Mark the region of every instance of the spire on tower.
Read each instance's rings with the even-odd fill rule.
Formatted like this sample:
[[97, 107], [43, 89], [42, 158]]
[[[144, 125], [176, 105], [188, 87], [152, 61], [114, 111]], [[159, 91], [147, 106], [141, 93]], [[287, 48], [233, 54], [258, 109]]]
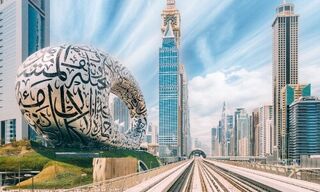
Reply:
[[167, 7], [168, 9], [172, 9], [175, 8], [175, 0], [166, 0], [167, 2]]

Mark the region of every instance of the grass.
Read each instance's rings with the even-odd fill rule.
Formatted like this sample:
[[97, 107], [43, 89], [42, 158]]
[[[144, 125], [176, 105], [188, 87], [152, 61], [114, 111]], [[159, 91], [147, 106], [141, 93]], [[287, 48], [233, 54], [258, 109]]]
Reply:
[[[142, 161], [149, 167], [154, 168], [160, 166], [158, 159], [149, 153], [142, 151], [136, 151], [125, 149], [117, 149], [113, 147], [110, 147], [106, 150], [100, 150], [96, 149], [90, 150], [89, 149], [83, 150], [76, 148], [67, 148], [61, 149], [45, 148], [35, 143], [30, 143], [27, 141], [21, 141], [0, 147], [0, 171], [19, 171], [19, 166], [21, 170], [28, 170], [41, 171], [34, 179], [35, 188], [39, 189], [44, 188], [50, 189], [57, 188], [69, 188], [77, 186], [81, 184], [87, 184], [92, 182], [92, 157], [68, 157], [56, 156], [54, 152], [72, 152], [95, 153], [99, 153], [99, 157], [107, 157], [111, 158], [124, 157], [132, 157]], [[30, 179], [20, 183], [20, 187], [23, 188], [30, 189], [32, 180]], [[81, 177], [81, 174], [86, 174], [86, 177]], [[10, 187], [14, 189], [18, 187]]]
[[[69, 188], [80, 185], [92, 183], [92, 169], [88, 168], [83, 168], [68, 164], [54, 161], [50, 161], [39, 174], [33, 177], [34, 188], [42, 189], [63, 188]], [[22, 182], [16, 186], [11, 187], [8, 189], [15, 189], [19, 188], [26, 189], [32, 189], [32, 178], [29, 179]]]

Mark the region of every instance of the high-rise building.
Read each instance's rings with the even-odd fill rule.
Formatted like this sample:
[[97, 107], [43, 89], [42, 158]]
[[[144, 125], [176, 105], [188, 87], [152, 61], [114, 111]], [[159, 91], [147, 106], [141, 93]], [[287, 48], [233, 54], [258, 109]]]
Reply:
[[223, 105], [221, 117], [219, 124], [220, 132], [221, 136], [220, 139], [222, 139], [218, 142], [220, 142], [220, 146], [221, 156], [227, 156], [227, 140], [226, 136], [227, 132], [226, 117], [226, 104], [224, 101]]
[[252, 155], [256, 156], [265, 157], [271, 155], [272, 149], [272, 130], [273, 132], [272, 125], [273, 127], [272, 119], [272, 115], [273, 111], [271, 105], [265, 105], [254, 110], [252, 114], [252, 123], [253, 127], [252, 134], [253, 138], [252, 145], [253, 149], [251, 150], [253, 151]]
[[288, 159], [288, 135], [290, 131], [289, 128], [289, 107], [294, 101], [298, 99], [302, 96], [311, 96], [311, 86], [310, 84], [306, 85], [294, 84], [296, 85], [290, 84], [289, 84], [282, 88], [281, 93], [281, 126], [282, 146], [282, 159]]
[[190, 133], [190, 128], [189, 113], [188, 94], [188, 81], [187, 76], [184, 65], [180, 63], [179, 67], [180, 87], [180, 109], [179, 107], [180, 115], [181, 134], [181, 138], [182, 139], [178, 138], [181, 142], [180, 148], [182, 157], [183, 156], [188, 156], [188, 150], [190, 153], [190, 147], [187, 146], [190, 145], [189, 141], [191, 140]]
[[281, 159], [281, 151], [282, 147], [281, 136], [281, 90], [285, 85], [290, 84], [298, 84], [298, 20], [299, 16], [295, 14], [294, 10], [294, 6], [292, 3], [288, 3], [284, 1], [276, 10], [276, 17], [272, 25], [273, 31], [273, 71], [273, 75], [272, 79], [273, 83], [273, 122], [274, 126], [273, 145], [277, 147], [277, 156]]
[[320, 154], [320, 99], [315, 97], [301, 97], [291, 104], [289, 108], [289, 138], [288, 159], [299, 162], [301, 155], [311, 155]]
[[159, 140], [158, 142], [158, 127], [155, 125], [150, 123], [150, 124], [152, 131], [152, 143], [157, 144], [158, 144]]
[[227, 156], [231, 156], [231, 137], [233, 126], [233, 116], [231, 115], [227, 115], [226, 118], [226, 153], [225, 155]]
[[238, 110], [237, 108], [234, 114], [234, 125], [233, 129], [231, 133], [231, 137], [230, 141], [231, 145], [231, 156], [238, 156], [238, 140], [239, 142], [238, 137], [238, 119], [241, 111], [245, 109], [242, 108], [238, 108]]
[[28, 138], [30, 133], [32, 132], [23, 118], [18, 106], [15, 95], [15, 80], [18, 66], [30, 55], [41, 48], [48, 46], [50, 41], [49, 37], [50, 5], [50, 1], [38, 0], [2, 0], [0, 3], [0, 79], [0, 129], [3, 130], [5, 141], [6, 143], [16, 139]]
[[217, 129], [215, 128], [211, 128], [211, 155], [214, 156], [216, 155], [216, 143], [217, 133]]
[[253, 145], [254, 139], [254, 137], [253, 132], [254, 134], [253, 128], [254, 130], [253, 123], [253, 118], [252, 113], [248, 113], [249, 117], [249, 151], [248, 156], [253, 156], [254, 150], [253, 152], [254, 148]]
[[202, 147], [202, 143], [199, 138], [195, 138], [194, 143], [194, 148], [196, 148], [201, 149]]
[[16, 120], [14, 119], [11, 120], [1, 121], [0, 130], [0, 145], [4, 144], [9, 143], [14, 140], [16, 139]]
[[180, 84], [181, 86], [180, 78], [179, 55], [179, 50], [177, 44], [177, 38], [173, 30], [173, 26], [175, 21], [180, 21], [180, 14], [175, 14], [177, 11], [173, 3], [175, 2], [168, 1], [167, 6], [162, 15], [163, 21], [163, 25], [166, 25], [165, 30], [162, 30], [163, 32], [162, 46], [159, 51], [159, 151], [160, 157], [177, 157], [181, 156], [181, 136], [182, 134], [180, 116], [181, 118], [180, 91]]
[[260, 141], [261, 139], [259, 137], [260, 130], [259, 119], [259, 108], [255, 109], [254, 109], [252, 113], [252, 123], [251, 121], [252, 127], [252, 134], [253, 138], [252, 145], [252, 155], [255, 156], [259, 156], [259, 149], [261, 148], [260, 143], [261, 143]]
[[250, 118], [248, 114], [245, 110], [246, 109], [237, 109], [236, 114], [236, 118], [235, 116], [236, 122], [235, 122], [237, 129], [237, 134], [238, 146], [237, 155], [240, 156], [249, 156], [250, 154]]
[[259, 108], [259, 150], [258, 155], [263, 157], [271, 155], [272, 151], [272, 135], [273, 127], [272, 118], [273, 110], [271, 105], [266, 105]]
[[113, 104], [112, 108], [113, 118], [115, 121], [116, 126], [118, 126], [118, 130], [122, 133], [124, 133], [130, 129], [130, 115], [129, 110], [125, 103], [120, 99], [117, 97], [116, 96], [113, 100]]

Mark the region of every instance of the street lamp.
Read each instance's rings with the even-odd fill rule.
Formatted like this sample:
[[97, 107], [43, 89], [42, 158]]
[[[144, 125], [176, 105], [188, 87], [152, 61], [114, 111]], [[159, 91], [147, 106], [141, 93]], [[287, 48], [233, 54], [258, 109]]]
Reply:
[[33, 175], [29, 174], [24, 174], [25, 177], [31, 177], [32, 181], [32, 192], [34, 192], [34, 180]]
[[80, 179], [80, 187], [82, 183], [82, 177], [86, 177], [88, 175], [85, 173], [83, 174], [81, 174]]

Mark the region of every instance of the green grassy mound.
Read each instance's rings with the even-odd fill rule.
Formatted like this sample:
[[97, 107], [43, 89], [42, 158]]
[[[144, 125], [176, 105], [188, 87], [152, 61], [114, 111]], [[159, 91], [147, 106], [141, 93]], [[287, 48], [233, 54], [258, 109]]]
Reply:
[[[69, 148], [59, 149], [45, 148], [35, 143], [31, 143], [28, 141], [20, 141], [0, 147], [0, 171], [11, 171], [28, 170], [41, 171], [38, 175], [34, 177], [34, 184], [35, 188], [45, 188], [49, 189], [56, 188], [68, 188], [90, 183], [92, 182], [92, 157], [70, 157], [56, 156], [55, 152], [70, 152], [93, 153], [99, 153], [99, 157], [133, 157], [143, 161], [149, 167], [154, 168], [159, 166], [159, 162], [155, 156], [143, 151], [136, 151], [125, 149], [110, 148], [107, 150], [101, 150], [95, 149], [91, 150], [87, 149]], [[32, 180], [30, 179], [20, 183], [20, 188], [32, 188]]]

